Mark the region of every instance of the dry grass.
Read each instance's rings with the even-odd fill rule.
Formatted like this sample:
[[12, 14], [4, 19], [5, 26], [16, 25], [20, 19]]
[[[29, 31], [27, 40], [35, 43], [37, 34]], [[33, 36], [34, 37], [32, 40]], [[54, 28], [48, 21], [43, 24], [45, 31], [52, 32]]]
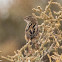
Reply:
[[[30, 41], [19, 50], [18, 49], [16, 53], [14, 50], [15, 55], [13, 56], [9, 56], [9, 55], [6, 57], [2, 56], [2, 58], [6, 59], [12, 62], [62, 62], [62, 31], [58, 28], [62, 25], [60, 23], [62, 20], [62, 5], [61, 7], [60, 3], [55, 2], [51, 2], [54, 0], [50, 0], [48, 3], [48, 4], [43, 12], [42, 8], [39, 6], [38, 5], [37, 9], [33, 8], [33, 11], [36, 13], [33, 13], [33, 16], [41, 20], [43, 20], [43, 24], [42, 22], [41, 25], [38, 25], [40, 29], [40, 33], [39, 31], [40, 35], [40, 37], [35, 43], [31, 44], [31, 41]], [[51, 5], [53, 5], [53, 4], [58, 6], [59, 10], [58, 12], [54, 11], [51, 11]], [[36, 14], [37, 12], [40, 13], [38, 17]], [[31, 47], [35, 46], [34, 47], [34, 48]]]

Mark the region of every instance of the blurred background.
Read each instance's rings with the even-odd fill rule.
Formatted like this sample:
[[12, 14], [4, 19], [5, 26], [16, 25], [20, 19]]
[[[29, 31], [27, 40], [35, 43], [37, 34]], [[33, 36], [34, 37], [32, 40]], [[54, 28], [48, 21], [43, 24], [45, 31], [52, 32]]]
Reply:
[[[26, 24], [26, 22], [24, 22], [23, 18], [28, 15], [31, 15], [32, 13], [32, 8], [37, 8], [37, 6], [41, 6], [43, 9], [43, 11], [46, 5], [47, 5], [49, 0], [0, 0], [0, 51], [2, 51], [2, 53], [0, 55], [6, 56], [9, 55], [14, 55], [14, 52], [12, 51], [15, 51], [21, 48], [26, 42], [24, 38], [24, 32]], [[58, 11], [59, 10], [57, 6], [53, 5], [51, 8], [53, 9], [51, 10], [55, 10]], [[58, 2], [61, 3], [62, 6], [62, 0], [53, 0]], [[4, 62], [3, 60], [2, 62]]]

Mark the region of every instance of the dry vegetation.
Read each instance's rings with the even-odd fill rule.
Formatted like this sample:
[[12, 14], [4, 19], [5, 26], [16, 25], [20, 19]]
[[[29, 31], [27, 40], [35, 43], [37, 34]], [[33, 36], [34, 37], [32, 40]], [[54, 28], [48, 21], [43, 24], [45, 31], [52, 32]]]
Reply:
[[[6, 59], [12, 62], [62, 62], [62, 33], [61, 29], [58, 28], [62, 25], [60, 23], [62, 20], [62, 6], [59, 4], [61, 3], [53, 2], [53, 0], [50, 0], [48, 3], [48, 4], [43, 12], [42, 8], [39, 6], [38, 5], [37, 9], [33, 8], [33, 11], [36, 13], [33, 13], [33, 17], [34, 16], [39, 19], [44, 21], [43, 22], [43, 23], [40, 24], [42, 25], [38, 25], [40, 29], [40, 33], [39, 31], [40, 34], [41, 32], [40, 37], [35, 43], [31, 44], [31, 41], [30, 41], [19, 50], [18, 49], [16, 53], [14, 50], [15, 55], [13, 56], [9, 56], [9, 55], [6, 57], [2, 56], [2, 58]], [[58, 12], [54, 11], [51, 11], [51, 5], [57, 5], [59, 9], [59, 11]], [[41, 14], [38, 16], [36, 14], [37, 12]]]

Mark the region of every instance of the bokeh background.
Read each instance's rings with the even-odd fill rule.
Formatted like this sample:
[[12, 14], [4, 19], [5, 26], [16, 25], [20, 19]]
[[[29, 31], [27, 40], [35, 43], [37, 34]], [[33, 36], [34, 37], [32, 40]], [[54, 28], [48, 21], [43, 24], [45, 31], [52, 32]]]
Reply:
[[[31, 15], [33, 11], [32, 12], [32, 8], [37, 8], [37, 6], [41, 6], [43, 9], [43, 11], [46, 5], [47, 5], [49, 0], [0, 0], [0, 51], [2, 51], [2, 53], [0, 53], [0, 55], [6, 56], [9, 55], [14, 55], [14, 51], [15, 51], [19, 49], [22, 47], [23, 47], [23, 46], [26, 42], [24, 38], [24, 32], [26, 24], [27, 23], [23, 21], [25, 20], [23, 20], [25, 16], [30, 15]], [[51, 8], [53, 9], [51, 10], [55, 10], [58, 11], [59, 10], [57, 6], [53, 5]], [[58, 2], [61, 3], [62, 6], [62, 0], [53, 0]], [[1, 61], [4, 62], [5, 62], [5, 60]]]

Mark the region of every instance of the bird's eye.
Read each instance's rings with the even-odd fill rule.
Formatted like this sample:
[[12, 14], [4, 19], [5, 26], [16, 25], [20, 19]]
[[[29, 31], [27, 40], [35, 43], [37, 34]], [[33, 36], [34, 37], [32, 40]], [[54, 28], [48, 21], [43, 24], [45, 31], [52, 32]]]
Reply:
[[27, 19], [29, 19], [28, 17]]

